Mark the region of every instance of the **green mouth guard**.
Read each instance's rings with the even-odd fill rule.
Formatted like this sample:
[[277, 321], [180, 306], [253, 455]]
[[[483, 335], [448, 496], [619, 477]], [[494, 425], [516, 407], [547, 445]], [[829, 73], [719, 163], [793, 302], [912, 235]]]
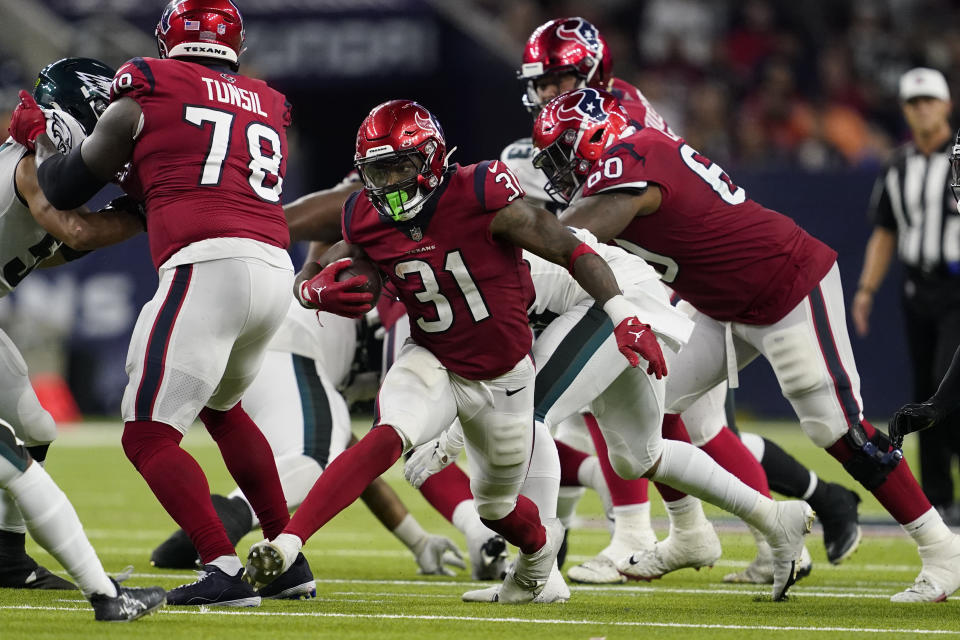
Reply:
[[403, 204], [407, 202], [409, 198], [407, 194], [403, 191], [395, 191], [386, 194], [386, 200], [392, 212], [393, 218], [396, 222], [400, 220], [400, 216], [403, 212]]

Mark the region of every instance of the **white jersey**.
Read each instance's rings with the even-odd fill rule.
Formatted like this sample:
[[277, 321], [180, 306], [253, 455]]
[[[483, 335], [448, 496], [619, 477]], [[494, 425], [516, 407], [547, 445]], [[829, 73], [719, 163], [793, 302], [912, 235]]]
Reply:
[[347, 382], [353, 361], [356, 345], [356, 320], [324, 312], [318, 313], [314, 310], [303, 308], [291, 297], [291, 303], [284, 321], [268, 346], [268, 350], [288, 352], [310, 358], [316, 362], [320, 373], [336, 387], [340, 387]]
[[[53, 255], [63, 244], [38, 224], [29, 209], [16, 190], [16, 170], [19, 163], [28, 152], [27, 148], [9, 138], [0, 147], [0, 297], [7, 295], [32, 271], [42, 262]], [[62, 153], [67, 153], [84, 138], [79, 123], [65, 112], [44, 109], [47, 120], [47, 134]]]
[[[642, 259], [618, 247], [601, 243], [588, 230], [569, 228], [581, 241], [586, 243], [608, 263], [627, 299], [637, 306], [639, 320], [650, 325], [654, 330], [672, 349], [677, 350], [689, 339], [693, 324], [685, 314], [670, 305], [667, 291], [659, 282], [659, 274]], [[527, 311], [532, 315], [552, 314], [560, 315], [579, 305], [592, 301], [591, 297], [576, 281], [565, 268], [524, 250], [523, 257], [529, 264], [536, 295], [534, 303]]]
[[526, 194], [525, 200], [539, 206], [544, 206], [554, 202], [545, 190], [547, 179], [544, 173], [533, 166], [533, 159], [536, 154], [536, 150], [533, 145], [532, 138], [523, 138], [515, 141], [506, 147], [501, 153], [500, 161], [506, 164], [518, 179]]

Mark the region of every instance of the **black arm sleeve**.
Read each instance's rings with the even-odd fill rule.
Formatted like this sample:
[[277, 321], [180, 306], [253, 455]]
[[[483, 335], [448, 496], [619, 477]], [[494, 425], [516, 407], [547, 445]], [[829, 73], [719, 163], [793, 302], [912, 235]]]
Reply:
[[940, 413], [945, 416], [957, 410], [960, 406], [960, 347], [954, 354], [952, 362], [937, 391], [929, 402], [935, 405]]
[[48, 202], [58, 210], [69, 210], [77, 208], [85, 203], [106, 185], [89, 170], [80, 153], [82, 145], [77, 145], [68, 155], [56, 154], [44, 161], [37, 169], [38, 182]]

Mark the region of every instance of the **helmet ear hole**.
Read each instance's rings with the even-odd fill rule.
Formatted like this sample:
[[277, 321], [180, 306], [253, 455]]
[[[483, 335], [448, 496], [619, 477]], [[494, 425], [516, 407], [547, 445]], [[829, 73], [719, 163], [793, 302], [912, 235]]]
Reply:
[[603, 129], [597, 129], [591, 137], [589, 141], [592, 145], [600, 142], [603, 138], [605, 133], [605, 128]]

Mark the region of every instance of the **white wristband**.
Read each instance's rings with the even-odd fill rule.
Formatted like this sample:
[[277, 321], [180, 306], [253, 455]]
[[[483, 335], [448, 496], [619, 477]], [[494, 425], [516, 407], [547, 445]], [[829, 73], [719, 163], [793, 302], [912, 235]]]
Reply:
[[622, 295], [618, 295], [609, 299], [603, 306], [603, 310], [610, 317], [613, 322], [614, 327], [618, 326], [624, 319], [631, 317], [635, 317], [637, 313], [635, 306]]
[[428, 535], [427, 533], [413, 516], [409, 512], [397, 527], [392, 530], [393, 534], [410, 549], [414, 548], [422, 539]]

